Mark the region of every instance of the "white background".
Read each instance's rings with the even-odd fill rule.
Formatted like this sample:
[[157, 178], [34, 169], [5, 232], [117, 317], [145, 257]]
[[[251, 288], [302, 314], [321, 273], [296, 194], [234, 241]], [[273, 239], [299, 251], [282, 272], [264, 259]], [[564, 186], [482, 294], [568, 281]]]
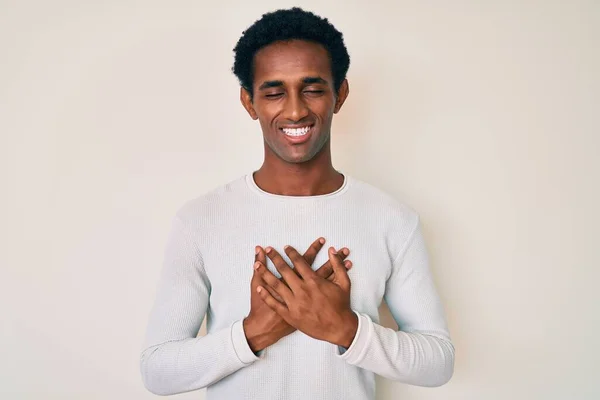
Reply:
[[[438, 288], [446, 309], [457, 355], [454, 379], [441, 388], [427, 389], [378, 380], [378, 399], [504, 400], [509, 399], [600, 399], [599, 372], [600, 184], [600, 3], [596, 1], [236, 1], [0, 1], [0, 5], [1, 263], [0, 396], [4, 399], [153, 399], [140, 382], [139, 356], [147, 318], [153, 300], [170, 219], [183, 202], [258, 168], [263, 158], [260, 128], [239, 105], [239, 86], [231, 71], [233, 48], [242, 31], [266, 11], [298, 4], [330, 19], [344, 34], [352, 59], [349, 75], [350, 97], [334, 120], [332, 146], [336, 168], [380, 187], [415, 208], [422, 216]], [[203, 399], [203, 392], [190, 392], [178, 399]]]

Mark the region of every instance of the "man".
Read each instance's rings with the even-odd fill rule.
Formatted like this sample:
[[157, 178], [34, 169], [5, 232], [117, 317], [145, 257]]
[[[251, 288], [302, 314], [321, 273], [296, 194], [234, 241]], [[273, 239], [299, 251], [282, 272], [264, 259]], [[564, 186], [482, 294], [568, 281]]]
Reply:
[[[453, 373], [454, 357], [442, 307], [432, 280], [418, 214], [381, 191], [332, 168], [330, 138], [332, 116], [340, 110], [350, 90], [345, 77], [350, 61], [342, 36], [327, 20], [297, 8], [267, 13], [244, 32], [235, 48], [234, 72], [241, 82], [241, 101], [250, 116], [261, 123], [264, 141], [264, 162], [261, 168], [183, 205], [176, 214], [166, 249], [164, 263], [141, 357], [141, 372], [146, 389], [163, 396], [207, 387], [207, 399], [375, 399], [375, 374], [413, 385], [438, 386], [448, 381]], [[400, 328], [399, 332], [378, 325], [378, 307], [384, 298]], [[207, 336], [195, 337], [206, 314]]]

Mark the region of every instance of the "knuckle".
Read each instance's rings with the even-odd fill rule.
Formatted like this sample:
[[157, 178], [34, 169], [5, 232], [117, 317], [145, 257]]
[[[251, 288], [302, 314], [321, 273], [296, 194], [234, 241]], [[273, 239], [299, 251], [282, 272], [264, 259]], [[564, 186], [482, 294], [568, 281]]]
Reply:
[[305, 280], [306, 285], [310, 287], [314, 287], [318, 282], [315, 276], [308, 276]]
[[324, 267], [320, 270], [322, 271], [319, 275], [324, 278], [327, 278], [331, 276], [333, 272], [332, 268], [328, 266], [326, 267]]
[[272, 278], [271, 274], [265, 272], [265, 273], [262, 274], [261, 277], [264, 282], [268, 284], [271, 284], [272, 280]]

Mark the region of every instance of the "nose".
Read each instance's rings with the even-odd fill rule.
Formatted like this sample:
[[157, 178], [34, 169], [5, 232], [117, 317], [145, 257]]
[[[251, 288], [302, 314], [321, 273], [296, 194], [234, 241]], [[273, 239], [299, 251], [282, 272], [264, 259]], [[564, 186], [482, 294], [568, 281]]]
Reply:
[[301, 95], [293, 94], [289, 94], [285, 100], [284, 109], [284, 117], [289, 120], [294, 122], [298, 122], [309, 115], [309, 110], [304, 100]]

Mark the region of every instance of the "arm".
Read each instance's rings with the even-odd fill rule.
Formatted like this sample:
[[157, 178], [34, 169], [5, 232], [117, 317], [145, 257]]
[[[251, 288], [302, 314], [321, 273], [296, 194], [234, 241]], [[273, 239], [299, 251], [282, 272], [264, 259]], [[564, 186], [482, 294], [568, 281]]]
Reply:
[[201, 255], [193, 239], [181, 220], [176, 216], [173, 221], [166, 248], [163, 266], [153, 307], [150, 314], [140, 361], [140, 370], [145, 387], [154, 394], [167, 395], [182, 393], [203, 388], [216, 382], [242, 368], [251, 364], [259, 358], [249, 349], [241, 320], [235, 322], [229, 327], [199, 338], [196, 337], [206, 313], [209, 302], [210, 282], [205, 272]]
[[340, 357], [349, 363], [374, 372], [389, 379], [420, 386], [442, 386], [452, 377], [454, 365], [454, 348], [450, 340], [442, 305], [435, 288], [429, 267], [428, 256], [418, 218], [415, 227], [407, 242], [406, 246], [394, 260], [392, 272], [386, 284], [385, 298], [390, 310], [400, 329], [396, 331], [374, 323], [367, 315], [358, 313], [359, 325], [352, 344]]

